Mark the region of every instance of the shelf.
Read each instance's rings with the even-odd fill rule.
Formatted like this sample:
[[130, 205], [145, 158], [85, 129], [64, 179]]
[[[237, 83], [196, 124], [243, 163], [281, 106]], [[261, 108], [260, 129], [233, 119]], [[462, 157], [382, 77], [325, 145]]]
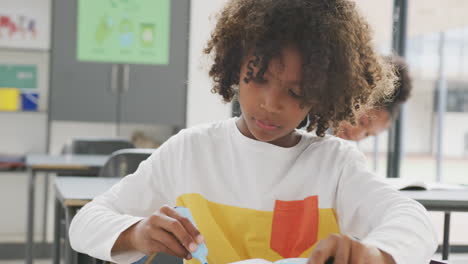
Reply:
[[0, 115], [5, 114], [5, 115], [14, 114], [47, 114], [47, 111], [0, 111]]

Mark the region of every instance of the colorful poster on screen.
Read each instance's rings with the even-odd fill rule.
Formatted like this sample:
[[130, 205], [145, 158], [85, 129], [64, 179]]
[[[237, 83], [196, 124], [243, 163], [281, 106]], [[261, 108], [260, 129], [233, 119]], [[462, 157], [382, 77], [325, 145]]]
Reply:
[[140, 64], [169, 64], [170, 23], [170, 0], [78, 0], [77, 59], [81, 61]]
[[0, 47], [48, 50], [50, 46], [50, 32], [51, 0], [1, 0], [0, 9]]

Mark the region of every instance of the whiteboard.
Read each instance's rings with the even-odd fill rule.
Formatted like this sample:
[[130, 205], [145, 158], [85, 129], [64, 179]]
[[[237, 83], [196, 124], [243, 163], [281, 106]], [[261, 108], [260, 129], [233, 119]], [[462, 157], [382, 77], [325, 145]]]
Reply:
[[51, 0], [1, 0], [0, 17], [0, 47], [13, 48], [35, 49], [48, 50], [50, 47], [51, 11]]

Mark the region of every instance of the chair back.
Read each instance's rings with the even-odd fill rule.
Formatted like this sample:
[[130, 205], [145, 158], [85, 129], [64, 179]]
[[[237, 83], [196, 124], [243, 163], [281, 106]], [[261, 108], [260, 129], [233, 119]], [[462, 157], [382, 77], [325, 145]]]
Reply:
[[[109, 155], [116, 151], [120, 149], [134, 148], [134, 145], [129, 141], [124, 139], [118, 138], [74, 138], [62, 147], [62, 154], [103, 155]], [[62, 173], [56, 174], [59, 176], [98, 176], [100, 169], [98, 168], [92, 168], [85, 171], [79, 170], [75, 172]]]
[[134, 148], [134, 144], [129, 141], [124, 139], [114, 138], [74, 138], [62, 151], [63, 153], [76, 154], [104, 155], [109, 155], [118, 150], [123, 149]]
[[142, 149], [134, 148], [132, 149], [123, 149], [113, 152], [103, 167], [100, 171], [99, 176], [102, 177], [123, 177], [136, 171], [140, 163], [148, 158], [156, 149]]

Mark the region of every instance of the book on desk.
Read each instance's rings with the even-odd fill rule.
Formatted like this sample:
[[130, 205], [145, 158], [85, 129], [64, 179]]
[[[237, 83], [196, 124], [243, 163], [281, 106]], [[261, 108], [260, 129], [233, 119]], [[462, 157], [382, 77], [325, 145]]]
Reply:
[[445, 183], [429, 181], [417, 180], [410, 179], [394, 178], [386, 178], [382, 181], [388, 184], [393, 188], [399, 190], [461, 190], [465, 189], [468, 190], [468, 187], [464, 185], [456, 184]]

